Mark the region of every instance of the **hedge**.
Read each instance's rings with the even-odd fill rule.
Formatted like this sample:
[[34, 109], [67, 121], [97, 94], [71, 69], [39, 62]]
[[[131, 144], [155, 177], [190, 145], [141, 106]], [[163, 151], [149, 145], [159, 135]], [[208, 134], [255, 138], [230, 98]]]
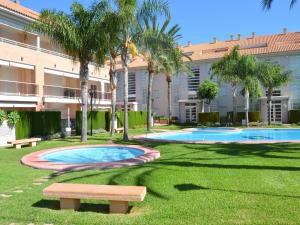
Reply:
[[[141, 111], [132, 111], [128, 112], [128, 127], [131, 129], [133, 129], [137, 127], [145, 126], [147, 123], [147, 112]], [[118, 127], [123, 127], [124, 125], [124, 112], [119, 112], [117, 113], [118, 123]]]
[[231, 111], [232, 112], [227, 112], [227, 116], [226, 119], [227, 123], [233, 123], [233, 112]]
[[[261, 121], [261, 113], [259, 112], [249, 112], [248, 114], [249, 118], [249, 122], [257, 122]], [[237, 112], [237, 122], [240, 123], [245, 119], [245, 114], [246, 116], [245, 112]]]
[[16, 124], [16, 139], [20, 139], [27, 138], [35, 136], [45, 136], [50, 135], [61, 132], [61, 114], [60, 112], [48, 111], [43, 112], [26, 111], [22, 111], [18, 112], [20, 116], [20, 121]]
[[218, 112], [209, 112], [205, 113], [199, 113], [198, 118], [200, 124], [204, 124], [204, 125], [208, 123], [220, 123], [220, 113]]
[[300, 110], [290, 110], [289, 113], [289, 122], [292, 123], [299, 123], [300, 121]]
[[[92, 121], [93, 130], [96, 130], [103, 129], [107, 131], [109, 131], [110, 127], [110, 119], [111, 115], [110, 112], [106, 111], [94, 111], [91, 113], [92, 112], [88, 112], [88, 121], [87, 125], [88, 127], [88, 131], [91, 127], [91, 119]], [[81, 111], [77, 111], [76, 114], [76, 132], [79, 136], [81, 134], [82, 126], [82, 113]]]

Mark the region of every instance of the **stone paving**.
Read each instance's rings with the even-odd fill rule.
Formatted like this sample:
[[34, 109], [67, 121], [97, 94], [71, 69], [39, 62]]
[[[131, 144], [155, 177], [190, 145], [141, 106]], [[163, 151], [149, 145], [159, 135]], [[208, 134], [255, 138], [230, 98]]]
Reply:
[[[46, 182], [47, 182], [51, 179], [64, 173], [54, 173], [50, 175], [42, 177], [33, 181], [32, 185], [39, 186]], [[8, 198], [13, 197], [13, 194], [19, 194], [24, 193], [24, 190], [20, 189], [14, 189], [11, 194], [0, 193], [0, 199], [3, 198]], [[18, 225], [18, 223], [11, 223], [7, 225]], [[37, 225], [39, 224], [30, 223], [26, 225]], [[46, 224], [46, 223], [42, 225], [55, 225], [53, 224]], [[27, 189], [31, 189], [30, 187]]]

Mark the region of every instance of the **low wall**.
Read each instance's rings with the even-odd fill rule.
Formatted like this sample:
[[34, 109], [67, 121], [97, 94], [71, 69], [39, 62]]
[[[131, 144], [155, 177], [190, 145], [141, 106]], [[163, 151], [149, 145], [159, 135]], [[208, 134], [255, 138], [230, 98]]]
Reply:
[[7, 141], [15, 140], [16, 138], [15, 131], [15, 127], [12, 127], [12, 128], [8, 126], [7, 121], [3, 121], [3, 122], [0, 126], [0, 146], [5, 146], [7, 145]]

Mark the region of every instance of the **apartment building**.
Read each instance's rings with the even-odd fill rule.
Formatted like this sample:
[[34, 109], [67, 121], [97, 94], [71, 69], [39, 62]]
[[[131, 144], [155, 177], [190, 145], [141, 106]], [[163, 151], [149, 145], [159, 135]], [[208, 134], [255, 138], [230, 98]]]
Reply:
[[[258, 36], [254, 33], [248, 37], [242, 37], [240, 34], [235, 37], [232, 35], [227, 41], [218, 41], [215, 37], [211, 43], [195, 44], [189, 43], [181, 48], [192, 60], [192, 67], [195, 75], [179, 74], [175, 74], [173, 78], [172, 87], [172, 116], [177, 117], [180, 122], [198, 122], [198, 113], [201, 112], [201, 102], [197, 97], [196, 92], [199, 85], [205, 80], [210, 78], [210, 68], [213, 61], [221, 58], [225, 54], [230, 52], [235, 45], [240, 45], [240, 54], [251, 54], [257, 57], [258, 60], [262, 60], [279, 63], [284, 69], [293, 71], [293, 80], [286, 86], [274, 91], [271, 112], [271, 118], [274, 123], [288, 123], [288, 111], [291, 109], [300, 109], [300, 32], [289, 32], [285, 28], [282, 33], [273, 35], [263, 36]], [[129, 101], [136, 105], [139, 110], [146, 110], [148, 73], [147, 75], [146, 64], [141, 59], [137, 58], [131, 62], [130, 66], [129, 83]], [[153, 111], [158, 115], [163, 116], [167, 116], [167, 85], [164, 73], [155, 76], [153, 86]], [[220, 93], [216, 100], [213, 103], [212, 110], [221, 112], [221, 120], [226, 121], [226, 113], [233, 110], [231, 85], [222, 83]], [[250, 102], [250, 111], [260, 111], [262, 116], [262, 121], [267, 121], [268, 117], [268, 111], [266, 95], [266, 90], [263, 90], [263, 96]], [[122, 100], [123, 92], [123, 86], [122, 73], [120, 70], [119, 79], [119, 84], [117, 97], [119, 102]], [[238, 90], [238, 111], [244, 112], [244, 98]]]
[[[35, 33], [26, 33], [24, 30], [27, 24], [37, 19], [39, 15], [38, 13], [22, 6], [18, 3], [7, 0], [0, 0], [0, 108], [9, 110], [13, 110], [62, 111], [62, 119], [71, 118], [75, 118], [75, 112], [81, 109], [81, 96], [79, 74], [79, 63], [75, 61], [60, 48], [54, 44], [45, 36]], [[95, 89], [97, 93], [93, 103], [95, 109], [104, 110], [109, 109], [111, 104], [110, 97], [108, 69], [106, 67], [100, 68], [90, 63], [89, 68], [90, 78], [89, 87]]]

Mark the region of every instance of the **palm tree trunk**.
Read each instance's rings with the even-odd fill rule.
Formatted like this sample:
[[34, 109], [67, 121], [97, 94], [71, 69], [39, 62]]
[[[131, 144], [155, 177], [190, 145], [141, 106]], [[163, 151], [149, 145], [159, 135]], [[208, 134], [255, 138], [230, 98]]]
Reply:
[[123, 139], [124, 141], [128, 141], [129, 140], [128, 135], [128, 65], [129, 61], [128, 56], [125, 56], [124, 65], [124, 126]]
[[111, 105], [112, 103], [111, 109], [112, 113], [111, 118], [111, 122], [110, 135], [112, 136], [114, 133], [116, 126], [115, 128], [116, 110], [116, 91], [117, 81], [116, 64], [115, 59], [111, 58], [110, 61], [110, 73], [109, 71], [110, 77], [111, 95]]
[[271, 125], [271, 120], [272, 112], [271, 114], [272, 100], [272, 94], [273, 90], [271, 89], [269, 89], [268, 92], [267, 100], [268, 102], [268, 110], [267, 108], [268, 114], [268, 125]]
[[152, 127], [152, 86], [153, 82], [154, 74], [150, 69], [148, 72], [149, 77], [148, 75], [148, 90], [147, 107], [147, 130], [150, 131]]
[[233, 111], [233, 124], [236, 124], [237, 116], [237, 111], [236, 96], [236, 87], [233, 87], [232, 90], [232, 95]]
[[169, 81], [167, 82], [168, 86], [168, 113], [169, 120], [168, 122], [170, 126], [171, 123], [171, 116], [172, 118], [171, 111], [171, 81]]
[[82, 125], [81, 138], [81, 142], [86, 142], [87, 140], [87, 119], [88, 95], [88, 62], [83, 60], [84, 61], [80, 61], [80, 71], [81, 89], [82, 107]]
[[205, 111], [205, 104], [204, 100], [201, 100], [201, 112], [204, 113]]
[[248, 116], [249, 112], [249, 92], [247, 88], [245, 91], [245, 101], [246, 99], [245, 104], [245, 113], [246, 125], [248, 128], [249, 124], [249, 114]]
[[208, 111], [210, 114], [211, 110], [211, 103], [209, 101], [208, 106]]

